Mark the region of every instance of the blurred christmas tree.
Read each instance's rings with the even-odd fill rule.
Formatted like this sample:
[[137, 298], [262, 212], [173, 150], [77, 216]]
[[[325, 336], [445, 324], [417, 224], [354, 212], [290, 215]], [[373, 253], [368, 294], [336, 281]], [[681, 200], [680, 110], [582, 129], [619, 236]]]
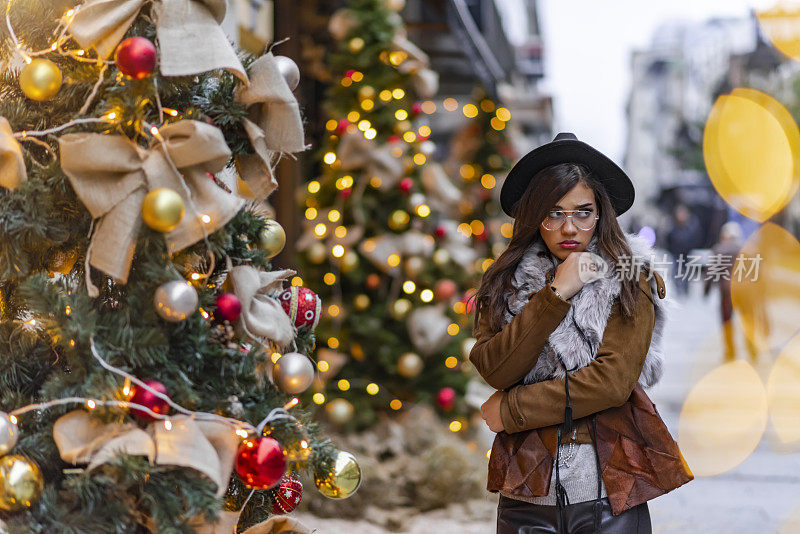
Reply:
[[6, 3], [0, 82], [0, 319], [0, 517], [9, 532], [233, 532], [294, 508], [303, 490], [296, 474], [308, 470], [325, 496], [343, 498], [357, 489], [361, 473], [354, 458], [319, 435], [318, 427], [292, 396], [310, 386], [315, 368], [305, 354], [313, 348], [315, 321], [296, 316], [298, 290], [282, 286], [295, 270], [271, 270], [270, 260], [283, 248], [285, 235], [276, 221], [264, 217], [242, 195], [261, 201], [276, 188], [272, 168], [281, 154], [305, 150], [301, 118], [292, 91], [300, 77], [294, 62], [268, 52], [260, 58], [237, 56], [220, 27], [226, 3], [173, 0], [146, 2], [16, 0]]
[[431, 160], [435, 147], [429, 139], [431, 131], [424, 118], [436, 108], [430, 100], [439, 86], [437, 74], [428, 68], [428, 57], [406, 38], [401, 16], [402, 0], [351, 0], [331, 17], [329, 28], [338, 45], [328, 60], [334, 81], [326, 100], [327, 134], [319, 153], [322, 169], [320, 178], [310, 182], [302, 200], [307, 227], [298, 245], [302, 269], [313, 279], [324, 279], [323, 298], [327, 305], [317, 333], [324, 346], [318, 352], [321, 374], [314, 400], [325, 405], [330, 420], [352, 430], [374, 423], [378, 413], [395, 413], [416, 403], [433, 403], [455, 431], [462, 427], [468, 408], [462, 397], [468, 376], [463, 371], [463, 342], [471, 332], [464, 298], [474, 269], [474, 252], [457, 229], [458, 223], [452, 216], [462, 195], [439, 165]]
[[[444, 167], [450, 175], [460, 175], [459, 187], [463, 195], [458, 208], [461, 216], [460, 233], [472, 237], [472, 244], [480, 258], [495, 258], [506, 248], [512, 229], [512, 220], [502, 212], [499, 201], [500, 186], [517, 157], [513, 147], [506, 135], [506, 125], [511, 118], [510, 111], [492, 100], [485, 89], [479, 86], [473, 92], [472, 102], [465, 104], [461, 110], [468, 121], [452, 138], [449, 155]], [[482, 265], [479, 273], [484, 270]]]

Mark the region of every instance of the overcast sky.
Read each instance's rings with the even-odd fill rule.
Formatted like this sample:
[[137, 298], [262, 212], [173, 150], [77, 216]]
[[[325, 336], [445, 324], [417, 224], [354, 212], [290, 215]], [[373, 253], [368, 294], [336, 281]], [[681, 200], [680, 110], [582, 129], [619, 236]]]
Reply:
[[[654, 30], [665, 20], [673, 18], [701, 20], [717, 16], [749, 16], [751, 6], [763, 7], [769, 0], [666, 0], [538, 0], [540, 21], [544, 39], [545, 67], [545, 88], [554, 98], [556, 131], [571, 131], [620, 163], [624, 154], [625, 124], [624, 108], [630, 87], [630, 52], [649, 45]], [[498, 0], [512, 39], [520, 39], [525, 33], [522, 4], [527, 0]]]

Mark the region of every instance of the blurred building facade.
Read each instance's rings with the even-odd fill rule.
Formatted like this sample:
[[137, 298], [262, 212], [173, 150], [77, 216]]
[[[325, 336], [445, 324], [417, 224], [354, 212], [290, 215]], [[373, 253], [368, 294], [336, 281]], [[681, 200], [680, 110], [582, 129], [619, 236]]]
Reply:
[[[402, 14], [408, 26], [409, 38], [430, 56], [432, 67], [440, 76], [439, 94], [435, 100], [438, 109], [445, 98], [455, 98], [461, 105], [470, 102], [473, 90], [478, 83], [485, 87], [493, 99], [509, 109], [512, 117], [508, 133], [518, 152], [524, 153], [551, 138], [553, 122], [552, 98], [542, 88], [544, 47], [536, 0], [521, 0], [524, 9], [509, 11], [507, 4], [501, 0], [407, 0], [407, 5]], [[443, 140], [460, 126], [463, 118], [453, 114], [437, 114], [433, 119], [432, 128]], [[508, 34], [508, 18], [512, 15], [524, 28], [525, 39], [515, 43]]]
[[736, 87], [755, 87], [781, 99], [781, 94], [789, 98], [790, 81], [797, 72], [796, 63], [781, 55], [763, 37], [756, 17], [743, 18], [718, 18], [700, 22], [672, 21], [663, 23], [654, 34], [649, 48], [636, 51], [631, 55], [632, 84], [627, 105], [627, 129], [625, 167], [636, 181], [638, 195], [647, 200], [626, 214], [637, 226], [648, 225], [662, 231], [656, 234], [663, 236], [671, 223], [672, 210], [677, 203], [686, 204], [701, 220], [705, 233], [699, 247], [710, 246], [716, 239], [719, 227], [733, 214], [714, 190], [705, 171], [702, 152], [702, 140], [705, 121], [717, 97]]

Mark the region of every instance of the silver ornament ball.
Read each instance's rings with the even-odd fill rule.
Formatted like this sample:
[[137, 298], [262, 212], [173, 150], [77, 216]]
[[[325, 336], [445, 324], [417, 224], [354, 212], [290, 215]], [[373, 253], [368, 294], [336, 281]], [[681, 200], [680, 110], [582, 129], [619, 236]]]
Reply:
[[298, 66], [291, 58], [284, 56], [275, 56], [275, 60], [279, 71], [291, 90], [293, 91], [298, 87], [300, 80], [300, 71]]
[[312, 384], [315, 374], [314, 365], [308, 357], [300, 353], [294, 352], [289, 352], [281, 356], [274, 365], [272, 371], [273, 381], [280, 390], [286, 393], [293, 394], [298, 394], [303, 392]]
[[180, 322], [197, 311], [199, 300], [197, 292], [188, 282], [177, 280], [165, 283], [158, 287], [154, 296], [154, 303], [156, 311], [162, 319], [172, 322]]
[[4, 412], [0, 412], [0, 456], [6, 454], [12, 450], [16, 444], [18, 439], [18, 427], [14, 419], [8, 414]]

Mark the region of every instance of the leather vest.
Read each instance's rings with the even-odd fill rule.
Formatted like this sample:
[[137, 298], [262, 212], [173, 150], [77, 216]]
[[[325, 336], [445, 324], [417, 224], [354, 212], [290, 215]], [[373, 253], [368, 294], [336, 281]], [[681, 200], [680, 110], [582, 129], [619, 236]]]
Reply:
[[[614, 515], [668, 492], [692, 480], [694, 476], [655, 407], [641, 386], [637, 384], [627, 401], [618, 407], [597, 412], [597, 437], [595, 443], [599, 457], [601, 473]], [[487, 490], [494, 493], [502, 490], [510, 495], [522, 497], [544, 496], [548, 494], [556, 451], [558, 425], [509, 434], [503, 431], [496, 435], [489, 459]]]

